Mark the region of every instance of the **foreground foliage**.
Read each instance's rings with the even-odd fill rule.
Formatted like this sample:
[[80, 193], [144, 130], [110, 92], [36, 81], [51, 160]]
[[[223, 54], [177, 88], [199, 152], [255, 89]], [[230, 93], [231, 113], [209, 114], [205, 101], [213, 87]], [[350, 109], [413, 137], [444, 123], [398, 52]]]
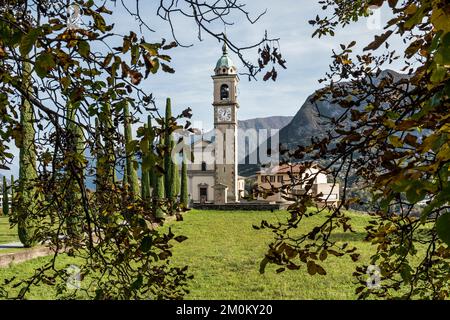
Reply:
[[[388, 6], [393, 16], [386, 25], [383, 32], [364, 48], [364, 54], [355, 54], [356, 41], [341, 46], [341, 50], [334, 53], [329, 73], [321, 81], [328, 85], [316, 93], [313, 101], [327, 100], [340, 106], [343, 112], [336, 118], [322, 118], [333, 127], [325, 138], [314, 139], [311, 144], [290, 152], [290, 158], [322, 160], [327, 163], [325, 171], [342, 183], [342, 203], [329, 215], [319, 207], [313, 214], [306, 211], [306, 204], [321, 197], [302, 196], [290, 209], [291, 217], [288, 222], [273, 224], [263, 222], [261, 227], [273, 229], [276, 236], [263, 261], [274, 263], [288, 269], [299, 269], [304, 263], [318, 273], [323, 273], [320, 259], [334, 252], [338, 255], [349, 255], [356, 260], [358, 256], [356, 248], [342, 247], [331, 239], [335, 232], [352, 232], [353, 228], [344, 208], [366, 202], [378, 218], [367, 225], [367, 239], [376, 245], [369, 263], [357, 267], [354, 276], [359, 282], [356, 291], [362, 299], [372, 295], [383, 298], [398, 297], [404, 298], [445, 299], [449, 297], [450, 228], [448, 204], [450, 199], [450, 135], [450, 4], [446, 1], [385, 0], [341, 1], [320, 1], [324, 10], [331, 10], [332, 15], [324, 18], [318, 16], [309, 22], [317, 29], [312, 36], [333, 36], [338, 26], [344, 26], [370, 14], [371, 7]], [[403, 75], [383, 71], [400, 56], [388, 46], [391, 40], [405, 42]], [[298, 237], [289, 237], [291, 231], [316, 215], [327, 216], [327, 221], [312, 228]], [[360, 198], [349, 195], [350, 174], [358, 180], [352, 184], [371, 192], [371, 198]], [[377, 269], [375, 276], [379, 278], [379, 286], [373, 287], [366, 285], [366, 272]], [[426, 246], [426, 253], [417, 265], [412, 263], [419, 246]], [[306, 184], [307, 189], [311, 189], [313, 177], [307, 177], [296, 183]]]
[[[165, 216], [176, 215], [180, 219], [181, 208], [174, 201], [175, 194], [170, 190], [165, 194], [163, 176], [178, 176], [164, 170], [164, 159], [170, 155], [171, 145], [164, 142], [178, 126], [177, 121], [191, 116], [189, 107], [178, 116], [170, 114], [165, 118], [159, 114], [151, 92], [144, 88], [141, 82], [159, 72], [174, 73], [168, 53], [179, 45], [173, 33], [174, 41], [155, 39], [147, 40], [145, 32], [153, 31], [141, 17], [139, 0], [132, 3], [111, 1], [77, 0], [73, 2], [37, 0], [0, 0], [0, 169], [7, 170], [14, 160], [9, 146], [13, 143], [20, 149], [20, 175], [16, 189], [10, 223], [18, 228], [20, 240], [27, 248], [42, 242], [54, 249], [55, 255], [26, 279], [10, 279], [0, 286], [0, 296], [24, 299], [32, 287], [43, 283], [55, 286], [71, 278], [71, 271], [56, 263], [61, 251], [79, 261], [79, 275], [95, 283], [95, 290], [85, 290], [86, 297], [96, 299], [181, 299], [186, 292], [186, 282], [190, 277], [185, 266], [175, 267], [168, 263], [173, 242], [186, 239], [169, 232], [161, 233], [155, 226], [163, 222]], [[162, 2], [152, 8], [160, 18], [167, 22], [172, 32], [174, 15], [183, 15], [191, 18], [200, 31], [207, 32], [209, 24], [236, 12], [255, 22], [237, 1], [222, 0], [212, 4], [183, 1], [173, 4]], [[253, 46], [237, 47], [220, 32], [211, 36], [228, 43], [230, 49], [237, 53], [248, 69], [248, 75], [253, 78], [260, 72], [277, 64], [285, 68], [284, 61], [266, 36]], [[115, 5], [120, 5], [138, 25], [139, 32], [119, 33], [110, 19]], [[244, 59], [242, 51], [260, 46], [265, 58], [256, 66]], [[140, 165], [142, 170], [150, 168], [142, 197], [138, 195], [136, 171]], [[139, 126], [134, 138], [129, 128], [139, 121], [140, 115], [149, 116], [149, 127]], [[150, 176], [155, 181], [154, 194], [150, 195]], [[95, 190], [87, 189], [88, 181], [95, 183]], [[126, 178], [121, 181], [122, 171], [127, 171]], [[58, 287], [62, 294], [66, 288]], [[190, 129], [187, 121], [184, 130]]]

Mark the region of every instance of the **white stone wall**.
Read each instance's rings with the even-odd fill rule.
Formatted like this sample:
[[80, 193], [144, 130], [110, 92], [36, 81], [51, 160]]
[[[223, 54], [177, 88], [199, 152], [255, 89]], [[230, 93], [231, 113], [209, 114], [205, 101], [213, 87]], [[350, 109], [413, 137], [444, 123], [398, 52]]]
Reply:
[[323, 173], [319, 173], [316, 178], [314, 182], [316, 184], [324, 184], [328, 183], [327, 175]]
[[199, 185], [203, 184], [207, 184], [208, 186], [208, 197], [207, 201], [209, 202], [213, 202], [214, 200], [214, 191], [213, 187], [214, 183], [214, 176], [212, 175], [199, 175], [201, 174], [189, 175], [188, 173], [188, 192], [191, 196], [191, 200], [195, 202], [200, 202], [200, 200]]

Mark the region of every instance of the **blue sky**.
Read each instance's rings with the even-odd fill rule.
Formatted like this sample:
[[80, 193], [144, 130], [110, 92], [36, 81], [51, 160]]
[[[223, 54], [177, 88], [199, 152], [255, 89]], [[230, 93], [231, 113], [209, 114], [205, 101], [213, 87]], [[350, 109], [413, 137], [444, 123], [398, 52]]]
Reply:
[[[361, 53], [363, 47], [372, 41], [375, 35], [383, 32], [372, 23], [377, 19], [364, 19], [343, 29], [337, 31], [336, 36], [318, 39], [310, 37], [314, 30], [307, 22], [320, 13], [324, 14], [317, 2], [312, 0], [241, 0], [254, 18], [267, 8], [267, 13], [253, 26], [241, 14], [229, 18], [235, 24], [227, 27], [227, 36], [234, 42], [244, 46], [260, 41], [266, 29], [271, 37], [280, 39], [280, 50], [287, 62], [287, 70], [280, 70], [276, 82], [250, 81], [242, 75], [239, 90], [239, 118], [243, 120], [257, 117], [278, 116], [294, 116], [308, 96], [321, 86], [317, 81], [328, 69], [333, 49], [339, 50], [339, 44], [357, 40], [356, 53]], [[179, 47], [168, 51], [172, 58], [171, 66], [175, 68], [175, 75], [161, 72], [151, 76], [142, 82], [143, 87], [155, 96], [157, 106], [163, 110], [166, 97], [172, 97], [173, 113], [178, 114], [187, 107], [191, 107], [193, 111], [193, 125], [207, 130], [213, 127], [212, 86], [211, 76], [216, 63], [221, 55], [221, 43], [205, 34], [202, 41], [198, 40], [196, 27], [191, 19], [178, 17], [174, 21], [175, 32], [178, 39], [185, 44], [193, 44], [188, 48]], [[172, 42], [169, 25], [156, 16], [156, 6], [159, 1], [140, 1], [140, 11], [145, 20], [157, 32], [151, 32], [144, 29], [143, 34], [148, 42], [160, 41], [162, 37]], [[116, 32], [127, 34], [131, 29], [141, 36], [137, 22], [118, 4], [116, 8], [109, 4], [114, 13], [107, 22], [114, 23]], [[390, 18], [386, 8], [382, 8], [380, 13], [381, 25]], [[222, 22], [210, 26], [213, 31], [220, 32], [224, 30]], [[247, 59], [255, 61], [257, 55], [256, 50], [247, 51]], [[238, 70], [244, 70], [237, 57], [231, 53], [231, 57], [238, 66]], [[390, 46], [402, 50], [402, 45], [393, 41]], [[17, 175], [17, 160], [11, 170]], [[396, 65], [391, 68], [397, 71]], [[13, 150], [16, 155], [17, 151], [13, 146]], [[146, 114], [141, 118], [146, 120]]]
[[[242, 75], [239, 90], [239, 100], [240, 104], [239, 119], [245, 119], [277, 115], [292, 116], [297, 112], [307, 97], [321, 86], [317, 81], [325, 74], [331, 61], [332, 49], [338, 49], [340, 43], [349, 43], [353, 40], [358, 40], [356, 50], [361, 52], [362, 48], [373, 40], [375, 34], [379, 34], [381, 30], [373, 27], [375, 19], [364, 19], [337, 32], [335, 37], [321, 38], [310, 38], [314, 29], [307, 23], [319, 13], [323, 13], [317, 1], [305, 0], [280, 0], [276, 1], [264, 0], [241, 0], [247, 4], [246, 9], [255, 16], [267, 9], [267, 13], [255, 24], [251, 25], [243, 16], [234, 16], [234, 26], [227, 26], [227, 35], [234, 42], [244, 45], [255, 43], [261, 39], [266, 29], [270, 37], [279, 38], [281, 51], [287, 62], [288, 69], [280, 71], [277, 82], [250, 81]], [[221, 54], [221, 44], [205, 34], [202, 42], [197, 39], [197, 30], [191, 20], [179, 18], [174, 21], [176, 35], [183, 44], [194, 44], [189, 48], [176, 48], [171, 50], [172, 66], [177, 70], [175, 74], [160, 73], [147, 79], [144, 84], [156, 97], [157, 106], [162, 108], [166, 97], [171, 97], [175, 113], [180, 112], [186, 107], [192, 107], [194, 124], [200, 127], [200, 121], [205, 129], [212, 128], [213, 111], [212, 104], [212, 76], [214, 67]], [[151, 27], [155, 27], [156, 32], [143, 31], [147, 41], [157, 40], [163, 37], [172, 40], [168, 24], [155, 15], [154, 1], [141, 2], [141, 10]], [[129, 16], [119, 10], [112, 16], [112, 20], [121, 31], [129, 30], [133, 25]], [[380, 17], [382, 23], [390, 19], [386, 9], [382, 7]], [[210, 27], [218, 33], [224, 29], [223, 24], [219, 23]], [[256, 50], [247, 52], [247, 57], [255, 62]], [[244, 69], [236, 56], [230, 55], [240, 70]]]

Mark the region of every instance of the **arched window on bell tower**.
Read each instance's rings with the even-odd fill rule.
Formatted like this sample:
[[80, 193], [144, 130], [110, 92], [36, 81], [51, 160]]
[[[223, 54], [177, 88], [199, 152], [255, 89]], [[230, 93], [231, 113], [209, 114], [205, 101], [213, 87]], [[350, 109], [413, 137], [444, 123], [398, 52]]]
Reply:
[[220, 96], [221, 100], [225, 100], [229, 99], [229, 86], [226, 84], [222, 84], [220, 88]]

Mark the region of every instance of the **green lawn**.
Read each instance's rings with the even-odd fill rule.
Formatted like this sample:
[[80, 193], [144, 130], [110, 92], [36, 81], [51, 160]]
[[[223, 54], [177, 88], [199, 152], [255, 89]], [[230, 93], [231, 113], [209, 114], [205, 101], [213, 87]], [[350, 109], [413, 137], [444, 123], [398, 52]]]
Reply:
[[[172, 224], [172, 229], [175, 234], [185, 234], [189, 239], [175, 247], [173, 262], [189, 265], [194, 277], [190, 287], [191, 292], [187, 299], [355, 299], [352, 274], [355, 265], [350, 258], [329, 258], [324, 265], [328, 272], [327, 276], [311, 276], [306, 272], [306, 268], [296, 271], [289, 271], [279, 274], [275, 274], [276, 266], [269, 266], [265, 274], [261, 275], [259, 271], [259, 264], [267, 249], [267, 245], [272, 239], [272, 233], [267, 230], [253, 230], [252, 225], [257, 224], [264, 219], [272, 221], [286, 217], [286, 212], [247, 212], [193, 211], [185, 215], [185, 221]], [[364, 242], [363, 226], [364, 222], [369, 217], [355, 214], [351, 214], [357, 234], [341, 234], [337, 235], [344, 241], [356, 245], [361, 251], [363, 259], [368, 259], [369, 244]], [[318, 220], [307, 219], [309, 226]]]
[[[287, 212], [244, 212], [194, 211], [184, 214], [184, 221], [168, 223], [174, 233], [186, 235], [188, 240], [175, 245], [172, 261], [176, 264], [189, 266], [189, 270], [194, 276], [187, 299], [355, 299], [354, 291], [355, 287], [352, 275], [355, 265], [348, 257], [342, 258], [331, 257], [323, 264], [329, 274], [325, 276], [309, 276], [304, 268], [298, 271], [289, 271], [279, 274], [275, 274], [276, 266], [268, 266], [266, 273], [262, 275], [259, 272], [259, 264], [272, 237], [271, 232], [266, 230], [259, 231], [252, 228], [252, 224], [258, 224], [262, 219], [273, 221], [284, 218]], [[350, 214], [357, 234], [339, 234], [340, 240], [356, 245], [361, 251], [363, 261], [369, 258], [368, 250], [370, 245], [364, 241], [363, 224], [369, 217], [357, 214]], [[13, 276], [28, 276], [48, 258], [40, 258], [0, 270], [0, 280]], [[31, 299], [55, 299], [54, 290], [41, 286], [32, 290]], [[63, 265], [73, 263], [73, 259], [61, 255], [58, 264]], [[320, 221], [315, 218], [309, 218], [309, 226]]]
[[[17, 233], [17, 228], [15, 227], [11, 229], [9, 224], [8, 217], [2, 216], [0, 216], [0, 244], [15, 242], [19, 241]], [[0, 249], [0, 253], [2, 252]]]

